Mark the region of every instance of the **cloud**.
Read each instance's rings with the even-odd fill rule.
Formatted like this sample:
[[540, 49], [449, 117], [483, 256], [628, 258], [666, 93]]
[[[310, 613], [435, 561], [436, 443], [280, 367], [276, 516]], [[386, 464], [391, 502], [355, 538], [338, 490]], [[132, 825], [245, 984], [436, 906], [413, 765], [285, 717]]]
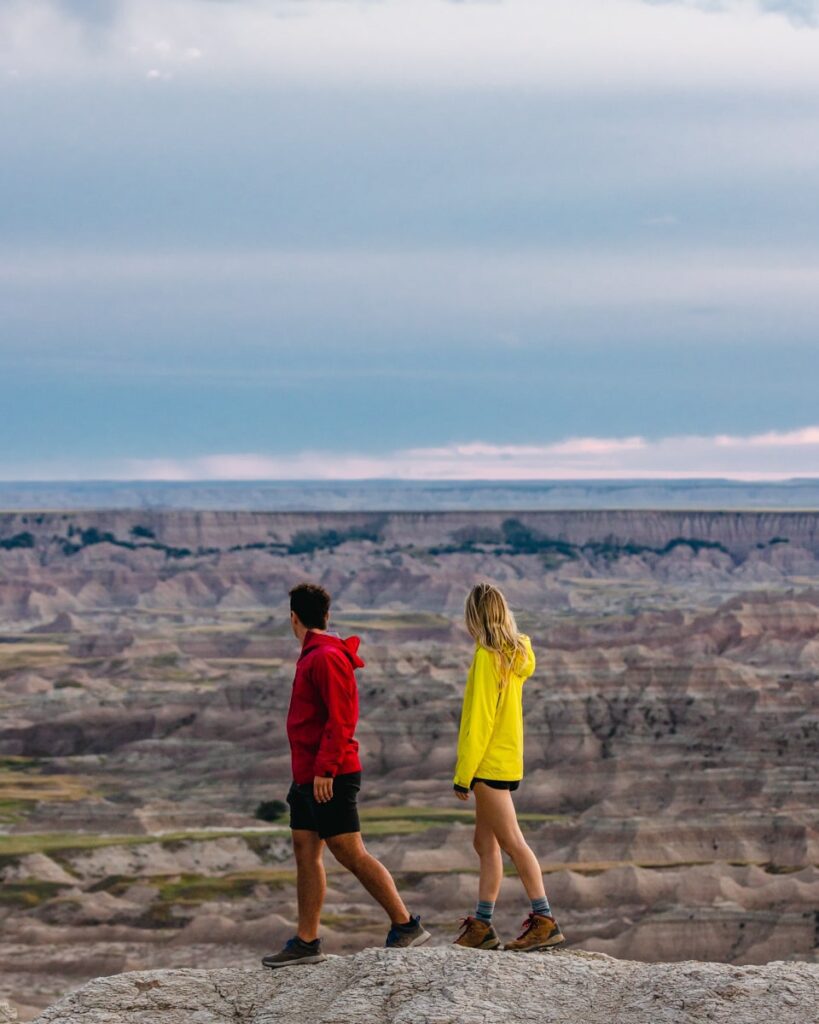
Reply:
[[[137, 251], [97, 250], [0, 250], [0, 301], [5, 287], [19, 295], [19, 289], [73, 290], [78, 298], [86, 288], [97, 297], [105, 287], [165, 294], [168, 288], [194, 287], [202, 302], [219, 301], [222, 290], [234, 300], [239, 288], [246, 302], [256, 297], [270, 310], [288, 309], [293, 297], [320, 291], [324, 305], [359, 315], [374, 294], [382, 295], [386, 321], [393, 322], [388, 310], [410, 310], [423, 301], [433, 317], [442, 312], [514, 317], [565, 310], [581, 313], [596, 309], [635, 311], [667, 308], [692, 312], [799, 307], [811, 315], [819, 311], [819, 249], [729, 249], [693, 246], [670, 251], [641, 246], [612, 249], [564, 249], [375, 248]], [[492, 336], [506, 348], [522, 341], [515, 333]], [[155, 79], [165, 75], [156, 69], [148, 73]]]
[[92, 26], [109, 25], [115, 22], [121, 9], [121, 0], [52, 0], [53, 6], [59, 11], [70, 18]]
[[731, 14], [746, 11], [756, 11], [783, 15], [797, 25], [815, 25], [819, 14], [819, 0], [643, 0], [647, 5], [660, 7], [676, 5], [691, 8], [707, 13]]
[[[381, 456], [359, 452], [302, 451], [291, 454], [237, 453], [209, 454], [191, 458], [130, 459], [94, 466], [93, 476], [98, 479], [149, 480], [166, 481], [304, 479], [536, 480], [716, 478], [742, 480], [781, 480], [797, 477], [819, 478], [819, 426], [808, 426], [799, 430], [744, 436], [672, 436], [658, 439], [638, 438], [575, 437], [547, 445], [498, 445], [482, 442], [401, 449]], [[54, 467], [48, 479], [67, 479]]]
[[715, 438], [715, 444], [720, 447], [733, 448], [796, 448], [804, 446], [813, 449], [819, 449], [819, 427], [807, 427], [802, 429], [788, 432], [780, 432], [772, 431], [744, 438], [724, 435], [720, 435]]
[[796, 24], [815, 26], [819, 17], [819, 0], [758, 0], [760, 8], [766, 12], [783, 14]]
[[[134, 74], [133, 46], [140, 50], [166, 37], [179, 61], [190, 49], [207, 51], [209, 74], [245, 78], [253, 76], [314, 86], [322, 82], [342, 82], [357, 87], [379, 84], [406, 87], [541, 86], [563, 93], [581, 85], [641, 90], [650, 85], [699, 90], [711, 84], [787, 90], [800, 83], [816, 86], [819, 81], [815, 34], [798, 30], [815, 19], [816, 4], [805, 0], [714, 3], [646, 3], [641, 0], [574, 0], [569, 4], [549, 4], [539, 0], [506, 0], [502, 3], [443, 3], [439, 0], [393, 0], [389, 3], [358, 3], [329, 0], [279, 0], [218, 3], [201, 0], [86, 0], [15, 0], [0, 12], [0, 47], [34, 75]], [[96, 37], [89, 48], [88, 33], [76, 32], [77, 25], [106, 28], [104, 46]], [[774, 32], [765, 14], [774, 12], [786, 15]]]

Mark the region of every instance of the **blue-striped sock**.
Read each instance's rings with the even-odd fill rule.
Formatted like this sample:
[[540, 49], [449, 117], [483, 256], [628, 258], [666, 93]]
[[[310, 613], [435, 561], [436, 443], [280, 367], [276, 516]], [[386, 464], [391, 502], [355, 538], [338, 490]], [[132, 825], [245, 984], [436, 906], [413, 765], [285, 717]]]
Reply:
[[531, 900], [532, 912], [539, 915], [547, 916], [551, 916], [551, 909], [548, 899], [545, 895], [544, 897]]
[[479, 900], [477, 904], [476, 913], [475, 915], [477, 919], [486, 923], [491, 923], [495, 905], [495, 901], [485, 901]]

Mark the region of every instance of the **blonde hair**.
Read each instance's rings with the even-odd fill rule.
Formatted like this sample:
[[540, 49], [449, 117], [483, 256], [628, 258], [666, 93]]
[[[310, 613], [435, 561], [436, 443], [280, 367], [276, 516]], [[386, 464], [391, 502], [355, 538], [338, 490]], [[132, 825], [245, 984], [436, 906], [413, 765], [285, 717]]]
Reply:
[[527, 659], [528, 651], [504, 596], [498, 588], [487, 582], [481, 582], [474, 586], [467, 596], [465, 604], [465, 622], [467, 629], [477, 644], [495, 655], [499, 671], [499, 686], [501, 690], [508, 682], [510, 673], [517, 662]]

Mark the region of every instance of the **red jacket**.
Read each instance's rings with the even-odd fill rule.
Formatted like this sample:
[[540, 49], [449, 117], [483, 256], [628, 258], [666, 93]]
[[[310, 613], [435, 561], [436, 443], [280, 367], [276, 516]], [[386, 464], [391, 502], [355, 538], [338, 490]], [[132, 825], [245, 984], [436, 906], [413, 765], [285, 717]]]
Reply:
[[300, 785], [312, 782], [315, 776], [335, 776], [361, 770], [357, 742], [354, 737], [359, 711], [358, 694], [354, 670], [365, 665], [357, 653], [360, 641], [356, 636], [345, 640], [330, 634], [307, 631], [297, 664], [287, 719], [287, 733], [291, 751], [293, 780]]

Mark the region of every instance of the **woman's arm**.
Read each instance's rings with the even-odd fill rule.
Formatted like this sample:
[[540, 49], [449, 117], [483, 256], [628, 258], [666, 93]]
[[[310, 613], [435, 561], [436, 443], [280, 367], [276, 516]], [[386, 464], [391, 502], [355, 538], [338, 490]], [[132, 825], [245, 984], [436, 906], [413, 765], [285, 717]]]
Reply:
[[485, 754], [493, 731], [499, 696], [497, 667], [493, 653], [479, 647], [475, 655], [470, 680], [464, 700], [454, 781], [455, 786], [467, 791]]

